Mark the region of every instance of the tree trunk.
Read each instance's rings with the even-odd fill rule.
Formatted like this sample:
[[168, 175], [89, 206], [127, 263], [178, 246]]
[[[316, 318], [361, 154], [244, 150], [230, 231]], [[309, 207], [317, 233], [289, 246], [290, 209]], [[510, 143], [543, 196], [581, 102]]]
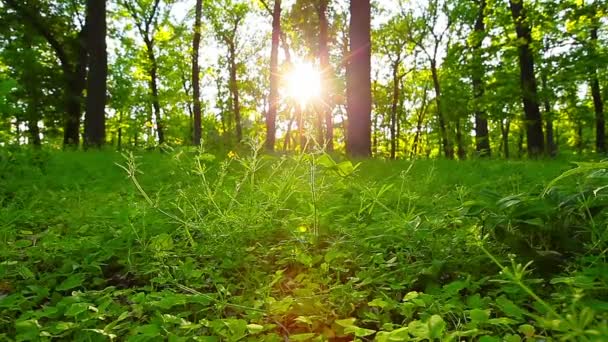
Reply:
[[240, 143], [242, 140], [242, 128], [240, 108], [239, 97], [238, 84], [237, 75], [236, 52], [236, 48], [234, 42], [229, 42], [229, 56], [230, 90], [232, 94], [233, 109], [235, 120], [236, 131], [236, 135], [237, 143]]
[[107, 65], [106, 34], [107, 27], [106, 22], [106, 0], [87, 0], [87, 14], [86, 18], [87, 34], [88, 67], [86, 106], [86, 111], [84, 125], [84, 143], [85, 147], [101, 147], [105, 142], [105, 113], [106, 97]]
[[510, 123], [511, 125], [510, 119], [507, 118], [505, 123], [504, 124], [502, 120], [500, 120], [500, 125], [502, 136], [502, 146], [505, 159], [509, 159], [510, 155], [509, 154], [509, 143]]
[[545, 127], [546, 133], [546, 149], [547, 155], [551, 156], [555, 156], [556, 150], [554, 141], [553, 122], [553, 118], [548, 86], [547, 85], [547, 77], [546, 73], [542, 73], [541, 79], [543, 90], [544, 95], [543, 99], [544, 105]]
[[269, 109], [266, 116], [266, 137], [265, 146], [267, 151], [274, 151], [275, 147], [276, 133], [276, 119], [279, 102], [279, 93], [278, 89], [279, 85], [279, 78], [278, 57], [281, 29], [281, 0], [275, 0], [274, 4], [272, 26], [272, 39], [270, 65], [270, 84], [269, 105]]
[[454, 150], [449, 138], [448, 134], [445, 120], [441, 104], [441, 87], [435, 60], [431, 60], [431, 70], [434, 88], [436, 97], [435, 98], [437, 109], [437, 114], [440, 126], [442, 145], [444, 152], [445, 157], [449, 159], [454, 159]]
[[122, 135], [123, 130], [122, 128], [123, 116], [123, 112], [121, 111], [119, 111], [118, 116], [118, 123], [117, 142], [117, 150], [120, 151], [122, 150]]
[[164, 137], [164, 126], [162, 122], [159, 98], [158, 87], [158, 66], [155, 54], [153, 49], [154, 47], [154, 40], [147, 37], [143, 37], [145, 42], [147, 50], [147, 55], [150, 65], [150, 77], [149, 84], [151, 92], [153, 110], [156, 123], [157, 134], [158, 138], [158, 143], [163, 144], [165, 140]]
[[317, 8], [317, 12], [319, 21], [319, 56], [321, 71], [322, 90], [321, 99], [321, 114], [325, 121], [325, 138], [324, 136], [326, 150], [330, 152], [334, 150], [333, 139], [333, 121], [332, 112], [333, 104], [331, 98], [331, 94], [333, 90], [332, 86], [331, 73], [332, 75], [329, 59], [328, 36], [329, 26], [327, 16], [328, 0], [321, 0]]
[[371, 153], [371, 112], [372, 108], [371, 87], [371, 13], [370, 0], [351, 0], [350, 5], [350, 45], [349, 60], [347, 68], [347, 111], [348, 119], [347, 142], [347, 151], [351, 156], [362, 157], [369, 157]]
[[192, 142], [194, 146], [200, 146], [202, 134], [201, 102], [200, 95], [200, 76], [199, 55], [201, 35], [202, 0], [196, 0], [195, 9], [195, 17], [193, 43], [192, 66], [192, 88], [193, 92], [192, 129]]
[[525, 120], [527, 140], [527, 149], [530, 157], [535, 157], [541, 155], [544, 151], [544, 142], [542, 122], [537, 93], [537, 84], [536, 80], [533, 53], [531, 48], [532, 40], [531, 28], [527, 16], [525, 8], [523, 6], [523, 0], [509, 0], [512, 16], [515, 24], [518, 40], [518, 46], [520, 73], [520, 80], [525, 116]]
[[396, 130], [397, 120], [397, 113], [399, 101], [400, 84], [399, 83], [400, 79], [398, 74], [400, 65], [400, 59], [398, 58], [393, 64], [392, 68], [393, 84], [393, 91], [391, 111], [390, 132], [391, 136], [390, 157], [391, 159], [395, 159], [396, 155], [397, 143], [397, 134]]
[[[591, 91], [594, 105], [596, 129], [596, 151], [600, 153], [606, 153], [606, 147], [605, 120], [603, 109], [603, 103], [596, 65], [593, 65], [591, 72]], [[598, 39], [598, 25], [594, 25], [591, 31], [591, 37], [592, 51], [591, 55], [594, 59], [593, 63], [598, 63], [594, 60], [597, 58], [595, 49]]]
[[413, 144], [410, 158], [414, 158], [418, 152], [418, 147], [420, 143], [422, 131], [422, 127], [426, 113], [427, 109], [427, 100], [428, 90], [426, 86], [425, 86], [423, 94], [423, 98], [417, 122], [416, 131], [413, 142]]
[[485, 32], [485, 24], [484, 24], [486, 4], [486, 0], [478, 0], [479, 5], [478, 14], [475, 24], [474, 31], [473, 73], [472, 76], [473, 94], [475, 106], [475, 132], [476, 150], [479, 156], [490, 156], [491, 152], [489, 141], [489, 133], [487, 115], [482, 105], [484, 93], [483, 77], [485, 73], [483, 62], [482, 49], [482, 43]]
[[462, 132], [460, 121], [460, 119], [456, 119], [456, 133], [457, 149], [457, 153], [459, 160], [463, 160], [466, 159], [466, 149], [464, 146], [464, 144]]

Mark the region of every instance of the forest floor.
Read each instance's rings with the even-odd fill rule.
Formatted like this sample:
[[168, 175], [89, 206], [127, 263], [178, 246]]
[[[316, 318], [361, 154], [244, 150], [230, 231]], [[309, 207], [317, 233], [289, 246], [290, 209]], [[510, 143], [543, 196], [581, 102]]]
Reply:
[[543, 197], [543, 192], [552, 180], [576, 166], [565, 159], [532, 161], [475, 160], [461, 162], [441, 160], [395, 161], [371, 160], [356, 164], [320, 153], [297, 156], [269, 157], [250, 151], [212, 154], [199, 151], [145, 152], [126, 158], [115, 152], [62, 152], [0, 151], [0, 340], [151, 341], [279, 341], [397, 341], [422, 340], [461, 341], [608, 340], [607, 212], [605, 163], [583, 164], [578, 175], [559, 182]]

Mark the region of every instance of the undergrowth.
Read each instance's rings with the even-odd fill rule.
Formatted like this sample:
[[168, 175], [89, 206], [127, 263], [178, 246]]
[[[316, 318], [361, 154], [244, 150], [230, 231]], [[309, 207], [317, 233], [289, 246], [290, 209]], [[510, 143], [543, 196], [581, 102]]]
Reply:
[[420, 160], [412, 162], [366, 161], [355, 163], [317, 151], [291, 156], [271, 156], [261, 153], [261, 145], [252, 142], [250, 149], [221, 155], [202, 149], [170, 151], [165, 154], [93, 152], [0, 151], [0, 339], [11, 341], [59, 340], [198, 341], [464, 341], [606, 340], [608, 336], [608, 269], [606, 265], [607, 163], [585, 163], [555, 179], [570, 167], [566, 161], [515, 162], [474, 160], [466, 162]]

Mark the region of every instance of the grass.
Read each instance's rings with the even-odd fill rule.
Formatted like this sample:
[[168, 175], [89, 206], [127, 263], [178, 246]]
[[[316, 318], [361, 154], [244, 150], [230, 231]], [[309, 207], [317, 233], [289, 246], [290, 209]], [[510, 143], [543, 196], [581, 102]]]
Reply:
[[369, 160], [357, 165], [316, 152], [297, 156], [263, 156], [255, 146], [249, 151], [219, 155], [202, 151], [144, 152], [126, 158], [115, 152], [60, 152], [4, 151], [0, 157], [0, 340], [23, 340], [236, 341], [348, 341], [471, 340], [488, 341], [559, 340], [605, 340], [608, 336], [605, 197], [601, 188], [606, 181], [601, 166], [561, 182], [544, 197], [539, 197], [547, 184], [573, 166], [566, 160], [519, 161], [475, 160], [460, 162], [441, 160], [395, 161]]

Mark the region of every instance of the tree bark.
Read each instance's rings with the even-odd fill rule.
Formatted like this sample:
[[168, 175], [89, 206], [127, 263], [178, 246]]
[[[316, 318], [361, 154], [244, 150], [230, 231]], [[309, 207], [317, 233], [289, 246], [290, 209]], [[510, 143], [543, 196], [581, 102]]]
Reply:
[[593, 99], [595, 115], [596, 133], [596, 151], [600, 153], [606, 153], [606, 141], [604, 109], [603, 100], [602, 101], [601, 91], [595, 59], [597, 58], [596, 53], [596, 47], [598, 39], [598, 28], [599, 24], [595, 24], [591, 30], [591, 56], [594, 60], [594, 64], [591, 71], [591, 91]]
[[279, 85], [279, 78], [278, 57], [281, 29], [281, 0], [275, 0], [274, 3], [272, 26], [272, 40], [271, 47], [270, 70], [270, 84], [269, 105], [269, 109], [266, 116], [266, 137], [265, 146], [267, 151], [274, 151], [275, 147], [276, 133], [276, 119], [279, 102], [279, 93], [278, 89]]
[[328, 46], [329, 36], [328, 38], [329, 25], [327, 17], [327, 12], [329, 0], [320, 0], [317, 10], [320, 28], [319, 29], [319, 57], [321, 72], [322, 89], [321, 98], [321, 109], [322, 107], [321, 114], [325, 121], [325, 132], [324, 141], [327, 151], [331, 152], [334, 148], [333, 141], [333, 122], [332, 111], [333, 105], [331, 97], [332, 92], [331, 67], [329, 60], [329, 50]]
[[101, 147], [105, 142], [105, 111], [106, 99], [107, 65], [106, 34], [107, 29], [106, 20], [106, 0], [87, 0], [87, 12], [86, 17], [87, 35], [88, 65], [87, 89], [86, 104], [86, 111], [84, 125], [84, 143], [85, 147]]
[[484, 93], [483, 77], [485, 73], [482, 54], [482, 43], [485, 32], [485, 24], [484, 24], [486, 4], [486, 0], [478, 0], [479, 5], [478, 14], [474, 27], [473, 64], [473, 72], [472, 76], [473, 94], [475, 105], [475, 132], [476, 150], [480, 156], [491, 156], [491, 151], [489, 141], [489, 134], [487, 114], [482, 105]]
[[511, 125], [510, 119], [507, 118], [505, 123], [504, 124], [502, 120], [500, 120], [500, 125], [502, 136], [502, 146], [505, 159], [509, 159], [510, 156], [509, 143], [510, 123]]
[[195, 9], [195, 17], [193, 41], [192, 68], [192, 88], [193, 92], [192, 129], [192, 142], [194, 146], [199, 146], [201, 143], [202, 131], [201, 122], [202, 120], [200, 92], [200, 74], [199, 55], [201, 36], [202, 0], [196, 0]]
[[525, 116], [525, 120], [527, 144], [527, 150], [530, 157], [536, 157], [544, 153], [544, 142], [542, 122], [538, 99], [533, 52], [531, 47], [532, 39], [532, 32], [522, 0], [509, 0], [512, 15], [515, 25], [518, 41], [518, 48], [520, 72], [520, 82]]
[[392, 67], [393, 85], [393, 92], [391, 108], [390, 129], [391, 138], [390, 155], [391, 160], [396, 158], [397, 142], [397, 134], [396, 130], [397, 122], [397, 114], [399, 101], [400, 91], [400, 83], [399, 85], [400, 78], [399, 76], [400, 58], [396, 58], [398, 59], [393, 63]]
[[242, 140], [242, 128], [240, 108], [240, 103], [238, 87], [237, 72], [236, 53], [236, 49], [234, 41], [230, 41], [228, 45], [229, 45], [229, 60], [230, 86], [230, 90], [232, 97], [233, 110], [235, 118], [236, 139], [239, 144]]
[[421, 107], [419, 112], [418, 117], [415, 136], [414, 137], [412, 149], [411, 153], [410, 158], [414, 158], [418, 152], [418, 148], [421, 138], [422, 131], [422, 127], [426, 113], [427, 109], [427, 100], [428, 90], [425, 85]]
[[441, 87], [435, 60], [431, 59], [431, 70], [433, 82], [435, 93], [435, 100], [437, 108], [437, 114], [440, 126], [441, 137], [442, 141], [442, 145], [444, 152], [445, 157], [449, 159], [454, 159], [454, 150], [447, 131], [447, 127], [444, 116], [441, 103]]
[[541, 74], [541, 79], [544, 96], [543, 95], [544, 109], [545, 122], [546, 138], [546, 149], [547, 155], [551, 156], [555, 156], [556, 150], [554, 139], [553, 118], [548, 86], [547, 85], [547, 77], [546, 73]]
[[371, 112], [372, 108], [371, 87], [371, 11], [370, 0], [351, 0], [350, 5], [350, 27], [349, 31], [350, 43], [349, 61], [347, 68], [347, 113], [348, 119], [347, 142], [347, 151], [351, 156], [360, 157], [371, 157]]
[[457, 153], [459, 160], [463, 160], [466, 159], [466, 148], [464, 147], [464, 143], [462, 131], [461, 126], [460, 119], [456, 119], [456, 133], [457, 149]]
[[162, 121], [158, 88], [158, 66], [155, 54], [154, 53], [154, 38], [144, 37], [144, 41], [146, 46], [148, 60], [150, 64], [149, 69], [150, 76], [149, 85], [151, 93], [154, 116], [156, 123], [156, 127], [158, 139], [158, 144], [163, 144], [165, 140], [164, 135], [164, 126]]

